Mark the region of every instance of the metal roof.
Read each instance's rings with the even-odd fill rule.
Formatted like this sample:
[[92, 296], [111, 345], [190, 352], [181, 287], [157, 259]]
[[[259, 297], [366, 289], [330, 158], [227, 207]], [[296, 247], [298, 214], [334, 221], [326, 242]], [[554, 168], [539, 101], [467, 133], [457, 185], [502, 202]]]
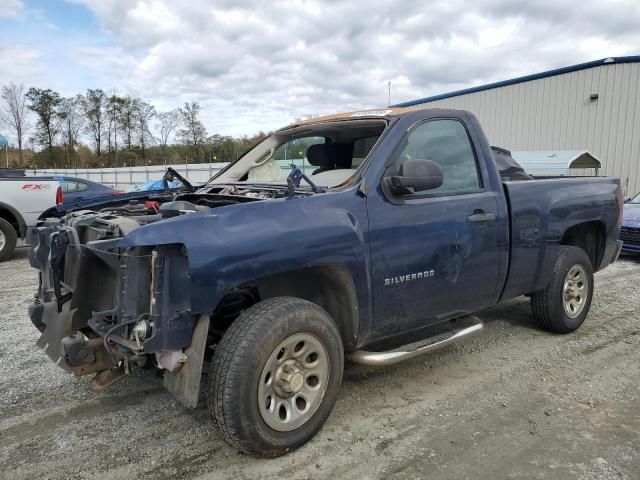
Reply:
[[570, 66], [555, 69], [502, 81], [447, 93], [391, 105], [390, 107], [406, 107], [434, 101], [473, 93], [525, 82], [577, 71], [616, 63], [640, 63], [640, 55], [636, 56], [611, 57]]
[[586, 150], [559, 150], [557, 151], [511, 151], [512, 157], [524, 168], [525, 172], [531, 175], [545, 176], [550, 175], [558, 176], [570, 174], [570, 169], [581, 168], [591, 168], [598, 169], [602, 167], [600, 160]]

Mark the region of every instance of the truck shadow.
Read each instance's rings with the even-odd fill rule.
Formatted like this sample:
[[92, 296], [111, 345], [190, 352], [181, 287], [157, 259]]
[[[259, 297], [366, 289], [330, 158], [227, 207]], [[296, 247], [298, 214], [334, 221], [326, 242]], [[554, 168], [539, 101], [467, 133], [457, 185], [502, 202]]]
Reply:
[[495, 322], [505, 322], [513, 326], [525, 328], [534, 330], [541, 331], [531, 310], [529, 297], [521, 296], [481, 311], [475, 315], [481, 318], [486, 325]]
[[618, 260], [619, 262], [626, 263], [640, 264], [640, 254], [627, 253], [623, 252], [620, 256]]
[[23, 244], [18, 244], [18, 245], [13, 253], [5, 262], [9, 262], [19, 260], [26, 260], [28, 257], [28, 253], [27, 255], [28, 250], [27, 246], [21, 245]]

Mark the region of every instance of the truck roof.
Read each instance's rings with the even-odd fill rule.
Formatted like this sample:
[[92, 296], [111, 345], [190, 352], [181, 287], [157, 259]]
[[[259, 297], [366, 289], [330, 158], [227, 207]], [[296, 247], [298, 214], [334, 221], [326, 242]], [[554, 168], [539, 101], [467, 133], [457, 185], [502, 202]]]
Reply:
[[417, 106], [399, 107], [385, 107], [374, 109], [359, 110], [316, 117], [301, 121], [283, 128], [280, 130], [286, 130], [293, 127], [316, 124], [328, 121], [362, 119], [389, 118], [403, 115], [416, 110], [437, 110], [450, 111], [453, 109], [438, 109], [431, 107], [427, 107], [423, 105], [415, 105]]

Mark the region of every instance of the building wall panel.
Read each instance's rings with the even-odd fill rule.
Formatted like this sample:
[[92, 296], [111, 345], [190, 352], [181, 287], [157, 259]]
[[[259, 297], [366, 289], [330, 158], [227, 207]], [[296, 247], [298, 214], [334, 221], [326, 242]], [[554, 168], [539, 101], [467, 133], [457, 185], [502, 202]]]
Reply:
[[[435, 107], [467, 109], [474, 113], [482, 124], [491, 143], [514, 150], [531, 150], [588, 149], [603, 162], [603, 174], [619, 177], [626, 194], [632, 194], [640, 191], [640, 91], [640, 63], [613, 63], [482, 91], [434, 101], [424, 104]], [[576, 174], [591, 175], [592, 171], [580, 170]], [[598, 100], [589, 100], [590, 94], [598, 94]]]

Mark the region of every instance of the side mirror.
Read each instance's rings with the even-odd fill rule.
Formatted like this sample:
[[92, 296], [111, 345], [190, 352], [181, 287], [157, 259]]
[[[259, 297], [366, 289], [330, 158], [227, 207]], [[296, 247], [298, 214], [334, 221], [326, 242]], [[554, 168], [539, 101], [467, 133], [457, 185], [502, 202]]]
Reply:
[[399, 175], [388, 177], [388, 184], [391, 191], [397, 195], [405, 195], [437, 188], [441, 186], [443, 182], [443, 172], [440, 166], [431, 160], [421, 159], [406, 160], [400, 168]]

